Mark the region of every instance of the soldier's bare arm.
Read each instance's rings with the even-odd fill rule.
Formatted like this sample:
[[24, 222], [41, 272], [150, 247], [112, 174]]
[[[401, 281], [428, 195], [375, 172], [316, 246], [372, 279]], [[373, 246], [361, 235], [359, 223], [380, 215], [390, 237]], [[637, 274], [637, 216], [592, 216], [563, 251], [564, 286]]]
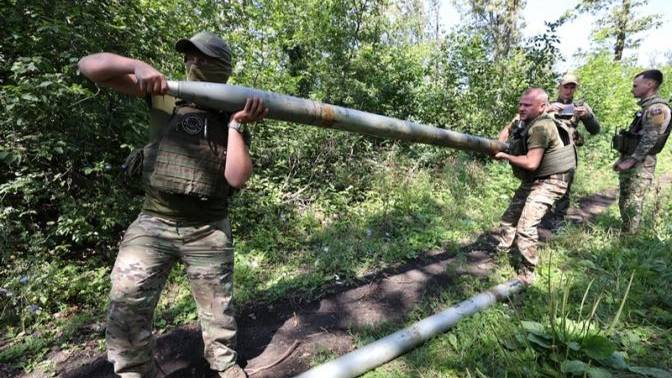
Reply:
[[529, 150], [527, 154], [518, 156], [512, 155], [502, 152], [497, 153], [495, 156], [496, 159], [509, 161], [512, 164], [520, 168], [530, 171], [535, 171], [539, 166], [542, 160], [545, 150], [542, 148], [534, 148]]
[[88, 78], [96, 83], [110, 88], [121, 93], [132, 96], [158, 95], [167, 93], [167, 82], [163, 74], [147, 63], [134, 59], [110, 53], [97, 53], [85, 57], [80, 60], [78, 66], [81, 73]]
[[[240, 132], [230, 126], [228, 135], [227, 156], [224, 174], [227, 181], [233, 188], [241, 188], [247, 181], [252, 173], [252, 164], [248, 149]], [[241, 124], [254, 122], [262, 120], [268, 113], [268, 108], [264, 107], [263, 101], [259, 98], [248, 98], [245, 107], [231, 116], [230, 122]]]

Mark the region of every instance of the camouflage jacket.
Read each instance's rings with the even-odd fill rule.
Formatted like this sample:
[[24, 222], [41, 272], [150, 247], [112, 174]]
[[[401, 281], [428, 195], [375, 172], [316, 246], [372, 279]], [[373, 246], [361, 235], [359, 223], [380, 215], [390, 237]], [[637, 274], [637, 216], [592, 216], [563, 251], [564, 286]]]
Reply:
[[562, 117], [562, 115], [558, 113], [550, 113], [567, 126], [571, 128], [577, 128], [580, 121], [589, 133], [594, 135], [600, 132], [600, 125], [591, 107], [586, 103], [581, 101], [576, 103], [559, 98], [555, 101], [567, 105], [571, 105], [572, 109], [577, 106], [584, 106], [589, 114], [583, 117], [578, 117], [573, 114], [568, 117]]
[[663, 99], [656, 95], [640, 100], [641, 111], [635, 116], [640, 118], [640, 122], [633, 122], [629, 131], [633, 133], [641, 136], [639, 143], [630, 157], [641, 163], [658, 142], [661, 136], [665, 134], [670, 124], [671, 114], [670, 108]]

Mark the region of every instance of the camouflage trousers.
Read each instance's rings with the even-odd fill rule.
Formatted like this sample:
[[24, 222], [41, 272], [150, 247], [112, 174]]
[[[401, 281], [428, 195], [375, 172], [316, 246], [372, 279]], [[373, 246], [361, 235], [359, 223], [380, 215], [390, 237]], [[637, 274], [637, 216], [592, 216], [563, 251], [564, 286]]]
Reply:
[[643, 162], [628, 170], [619, 173], [619, 187], [620, 191], [619, 200], [619, 207], [622, 220], [622, 231], [629, 233], [636, 233], [639, 228], [641, 220], [644, 201], [648, 188], [651, 186], [654, 176], [657, 160], [655, 155], [647, 155]]
[[537, 248], [538, 240], [538, 233], [537, 228], [541, 220], [557, 200], [563, 196], [567, 189], [570, 173], [551, 175], [545, 178], [531, 181], [523, 181], [515, 193], [508, 207], [502, 216], [499, 231], [495, 236], [498, 242], [498, 248], [505, 249], [512, 248], [515, 243], [515, 248], [524, 259], [523, 264], [531, 268], [538, 264]]
[[567, 189], [565, 193], [561, 198], [557, 200], [553, 208], [552, 215], [553, 218], [558, 221], [562, 221], [567, 214], [568, 210], [570, 206], [570, 201], [571, 187], [574, 180], [574, 171], [572, 171], [567, 173], [569, 176], [567, 183]]
[[196, 302], [205, 348], [205, 357], [209, 362], [212, 369], [222, 372], [236, 362], [235, 342], [236, 327], [231, 300], [232, 294], [233, 252], [230, 226], [227, 218], [215, 222], [197, 225], [186, 225], [142, 213], [129, 227], [123, 239], [111, 276], [112, 284], [106, 334], [108, 360], [114, 364], [114, 372], [125, 378], [153, 377], [157, 373], [153, 359], [154, 341], [152, 334], [153, 315], [161, 292], [173, 265], [179, 260], [185, 265], [193, 296]]

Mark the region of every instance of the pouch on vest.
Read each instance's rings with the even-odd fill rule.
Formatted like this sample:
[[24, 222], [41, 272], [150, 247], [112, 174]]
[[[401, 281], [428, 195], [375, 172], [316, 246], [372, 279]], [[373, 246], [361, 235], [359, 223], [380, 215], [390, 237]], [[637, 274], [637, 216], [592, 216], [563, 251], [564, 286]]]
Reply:
[[176, 108], [166, 127], [162, 131], [160, 138], [146, 146], [144, 150], [145, 160], [143, 178], [145, 184], [163, 192], [212, 199], [229, 197], [231, 189], [224, 176], [228, 130], [220, 115], [203, 110], [186, 106]]
[[614, 135], [612, 139], [612, 147], [620, 153], [626, 155], [633, 154], [642, 136], [631, 132], [627, 130], [620, 130], [619, 133]]
[[511, 128], [510, 134], [510, 138], [508, 146], [506, 152], [512, 155], [522, 155], [526, 153], [526, 145], [527, 129], [522, 121], [518, 120]]
[[583, 146], [585, 144], [585, 140], [581, 133], [580, 133], [578, 129], [574, 128], [571, 129], [572, 132], [573, 144], [579, 147]]
[[[572, 123], [573, 127], [571, 127], [571, 135], [573, 139], [573, 142], [575, 146], [580, 147], [584, 145], [585, 144], [585, 140], [583, 136], [579, 131], [577, 125], [578, 127], [578, 123], [579, 119], [578, 116], [574, 116], [577, 118], [575, 118], [576, 122]], [[579, 100], [573, 104], [573, 106], [580, 107], [584, 106], [585, 105], [583, 100]], [[572, 112], [574, 112], [574, 109], [572, 109]]]
[[634, 119], [626, 129], [621, 129], [612, 139], [612, 147], [621, 154], [628, 155], [632, 154], [635, 150], [641, 138], [638, 132], [641, 127], [641, 119], [643, 112], [641, 111], [637, 111], [635, 115]]
[[142, 170], [143, 164], [144, 156], [142, 147], [132, 150], [125, 160], [122, 166], [123, 171], [125, 176], [130, 179], [131, 178], [141, 177], [143, 169]]

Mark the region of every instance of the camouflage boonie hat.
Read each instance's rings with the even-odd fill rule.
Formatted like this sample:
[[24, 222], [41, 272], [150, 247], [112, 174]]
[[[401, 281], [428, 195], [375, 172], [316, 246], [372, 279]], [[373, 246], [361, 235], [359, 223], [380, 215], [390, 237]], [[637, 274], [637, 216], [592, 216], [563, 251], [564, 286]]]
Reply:
[[202, 31], [193, 36], [189, 39], [184, 38], [177, 41], [175, 47], [178, 52], [184, 53], [194, 48], [206, 55], [210, 57], [218, 59], [227, 64], [230, 64], [232, 55], [231, 50], [227, 43], [218, 36], [210, 32]]
[[579, 85], [578, 78], [577, 76], [571, 73], [566, 73], [561, 79], [559, 85], [562, 86], [572, 83], [578, 86]]

